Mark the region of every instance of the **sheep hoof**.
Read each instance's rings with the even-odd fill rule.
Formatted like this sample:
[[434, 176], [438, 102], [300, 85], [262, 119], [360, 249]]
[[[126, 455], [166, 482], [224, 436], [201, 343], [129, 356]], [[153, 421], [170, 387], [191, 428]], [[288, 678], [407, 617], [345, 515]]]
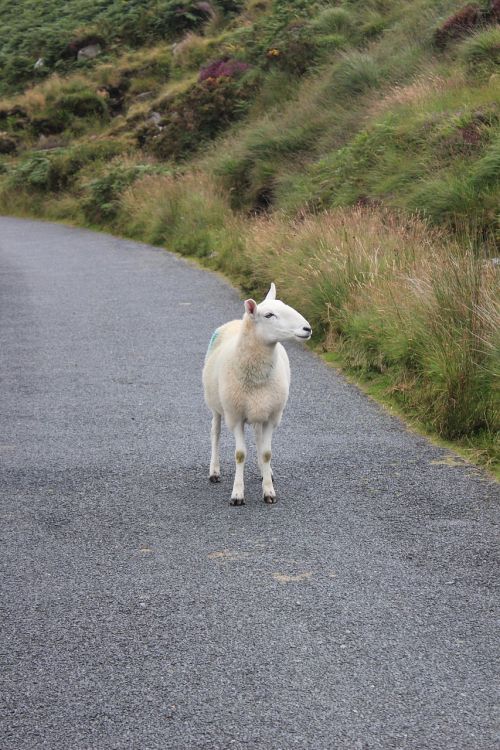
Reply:
[[232, 498], [230, 502], [230, 505], [233, 506], [240, 506], [245, 505], [245, 501], [244, 498]]
[[268, 496], [264, 496], [264, 502], [267, 504], [273, 504], [277, 503], [277, 499], [276, 497]]
[[220, 482], [220, 475], [219, 475], [213, 474], [215, 475], [210, 475], [209, 480], [212, 483], [216, 483]]

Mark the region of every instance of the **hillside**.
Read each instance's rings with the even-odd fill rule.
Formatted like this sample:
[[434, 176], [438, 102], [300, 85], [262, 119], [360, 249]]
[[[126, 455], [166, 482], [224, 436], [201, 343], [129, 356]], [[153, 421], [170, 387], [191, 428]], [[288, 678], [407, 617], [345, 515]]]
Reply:
[[282, 295], [311, 320], [325, 354], [425, 428], [468, 448], [471, 456], [492, 466], [498, 461], [500, 326], [498, 299], [500, 215], [500, 0], [468, 3], [446, 0], [345, 0], [329, 3], [294, 0], [111, 2], [51, 2], [45, 4], [0, 0], [0, 206], [5, 213], [29, 214], [103, 228], [165, 246], [226, 272], [248, 292], [257, 294], [274, 278]]

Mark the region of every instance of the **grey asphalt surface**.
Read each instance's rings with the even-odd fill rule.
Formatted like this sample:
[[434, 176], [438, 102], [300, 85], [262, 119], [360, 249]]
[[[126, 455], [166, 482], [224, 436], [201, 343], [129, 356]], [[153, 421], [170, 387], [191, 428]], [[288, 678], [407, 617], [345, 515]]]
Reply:
[[210, 416], [203, 403], [200, 377], [205, 350], [214, 327], [243, 313], [238, 294], [219, 278], [159, 249], [97, 233], [30, 221], [0, 217], [1, 531], [2, 600], [0, 749], [119, 750], [247, 749], [266, 750], [485, 749], [496, 748], [495, 714], [498, 661], [496, 614], [498, 484], [408, 430], [306, 350], [288, 346], [292, 370], [291, 398], [273, 446], [278, 505], [263, 505], [253, 452], [247, 466], [246, 507], [229, 507], [233, 474], [232, 443], [225, 432], [222, 443], [222, 484], [208, 482]]

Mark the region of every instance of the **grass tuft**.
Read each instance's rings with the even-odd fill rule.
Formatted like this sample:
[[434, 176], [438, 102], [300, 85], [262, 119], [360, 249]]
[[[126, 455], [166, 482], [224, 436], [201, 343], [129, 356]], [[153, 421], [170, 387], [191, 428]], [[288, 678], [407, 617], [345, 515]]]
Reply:
[[335, 70], [333, 77], [333, 84], [336, 91], [343, 95], [357, 95], [365, 93], [368, 89], [376, 89], [379, 85], [381, 81], [381, 75], [376, 62], [370, 54], [362, 52], [354, 52], [343, 55], [343, 60]]
[[500, 27], [497, 26], [480, 32], [476, 34], [462, 44], [461, 49], [461, 56], [469, 72], [473, 75], [479, 77], [485, 77], [493, 73], [500, 73]]

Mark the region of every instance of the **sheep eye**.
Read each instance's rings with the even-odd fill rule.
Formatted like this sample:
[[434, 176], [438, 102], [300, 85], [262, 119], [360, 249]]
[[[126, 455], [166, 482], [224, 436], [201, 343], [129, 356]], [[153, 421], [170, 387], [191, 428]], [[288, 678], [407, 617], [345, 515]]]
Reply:
[[274, 313], [270, 312], [269, 313], [264, 316], [264, 317], [268, 319], [274, 317], [276, 317]]

